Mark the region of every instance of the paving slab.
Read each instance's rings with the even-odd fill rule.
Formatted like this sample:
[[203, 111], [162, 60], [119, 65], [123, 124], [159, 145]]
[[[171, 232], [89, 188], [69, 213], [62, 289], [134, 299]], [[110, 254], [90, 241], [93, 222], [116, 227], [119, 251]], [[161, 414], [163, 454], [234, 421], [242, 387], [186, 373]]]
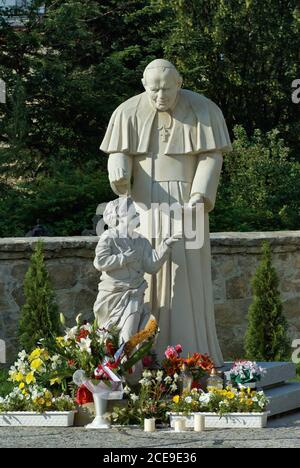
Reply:
[[236, 448], [300, 448], [300, 411], [284, 417], [269, 420], [267, 428], [263, 429], [245, 429], [209, 430], [203, 433], [187, 432], [183, 433], [167, 432], [158, 431], [152, 434], [144, 433], [141, 429], [133, 428], [113, 428], [109, 430], [87, 431], [83, 428], [0, 428], [0, 447], [25, 448], [54, 448], [58, 447], [63, 448], [145, 448], [150, 450], [154, 448], [163, 450], [169, 448]]

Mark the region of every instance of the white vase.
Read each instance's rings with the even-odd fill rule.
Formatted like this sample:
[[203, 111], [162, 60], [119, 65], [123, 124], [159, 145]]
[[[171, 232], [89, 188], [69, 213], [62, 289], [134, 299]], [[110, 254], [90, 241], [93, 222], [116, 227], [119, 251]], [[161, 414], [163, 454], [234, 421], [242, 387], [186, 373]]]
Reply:
[[93, 395], [95, 407], [96, 416], [92, 423], [84, 427], [87, 429], [105, 429], [110, 428], [110, 424], [104, 416], [107, 410], [107, 403], [108, 405], [107, 399], [101, 398], [101, 393], [94, 393]]

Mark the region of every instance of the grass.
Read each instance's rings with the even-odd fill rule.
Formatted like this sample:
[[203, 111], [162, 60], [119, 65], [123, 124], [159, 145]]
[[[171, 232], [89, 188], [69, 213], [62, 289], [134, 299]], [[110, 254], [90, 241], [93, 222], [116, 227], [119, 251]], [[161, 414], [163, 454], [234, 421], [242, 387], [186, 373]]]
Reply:
[[13, 385], [11, 382], [8, 382], [8, 371], [4, 369], [0, 369], [0, 397], [3, 397], [10, 393], [12, 389]]

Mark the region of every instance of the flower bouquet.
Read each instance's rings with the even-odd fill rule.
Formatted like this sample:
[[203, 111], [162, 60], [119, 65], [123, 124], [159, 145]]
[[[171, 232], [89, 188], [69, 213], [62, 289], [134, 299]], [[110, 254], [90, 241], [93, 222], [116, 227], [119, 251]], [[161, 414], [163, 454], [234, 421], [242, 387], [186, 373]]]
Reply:
[[256, 362], [248, 361], [237, 361], [229, 372], [230, 381], [236, 386], [241, 387], [239, 388], [245, 387], [256, 388], [256, 384], [260, 381], [262, 376], [265, 374], [266, 370], [259, 366], [258, 366]]
[[181, 357], [183, 350], [181, 344], [174, 347], [170, 346], [166, 349], [165, 354], [165, 358], [162, 363], [162, 366], [167, 375], [172, 376], [175, 374], [180, 374], [183, 366], [185, 365], [188, 372], [192, 375], [193, 379], [192, 387], [199, 387], [201, 379], [207, 376], [214, 367], [214, 363], [207, 354], [205, 355], [198, 353], [194, 353], [193, 355], [186, 358]]

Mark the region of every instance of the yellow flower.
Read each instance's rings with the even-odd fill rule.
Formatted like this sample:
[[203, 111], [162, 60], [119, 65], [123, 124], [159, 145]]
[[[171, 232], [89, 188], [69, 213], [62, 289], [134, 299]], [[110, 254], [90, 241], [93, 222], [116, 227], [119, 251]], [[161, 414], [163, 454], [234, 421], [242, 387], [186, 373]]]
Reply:
[[48, 390], [46, 390], [45, 393], [45, 398], [49, 400], [50, 399], [52, 399], [52, 393]]
[[43, 398], [39, 398], [38, 400], [38, 404], [40, 405], [44, 405], [45, 404], [45, 400]]
[[51, 386], [57, 384], [55, 383], [60, 384], [62, 380], [61, 379], [60, 377], [55, 377], [54, 379], [53, 377], [50, 381], [50, 384]]
[[22, 381], [19, 385], [19, 389], [22, 389], [20, 390], [24, 389], [25, 385], [24, 381], [23, 383]]
[[16, 382], [18, 382], [18, 383], [23, 381], [24, 379], [24, 375], [20, 372], [15, 372], [11, 375], [11, 379]]
[[177, 395], [173, 397], [173, 402], [177, 404], [178, 404], [180, 400], [180, 396], [178, 395]]
[[64, 337], [60, 336], [61, 337], [56, 337], [56, 340], [57, 344], [62, 346], [64, 342]]
[[35, 359], [31, 362], [31, 369], [36, 370], [40, 370], [40, 369], [43, 365], [43, 361], [39, 358]]
[[226, 397], [231, 400], [232, 399], [236, 398], [235, 397], [235, 394], [234, 393], [230, 391], [229, 393], [228, 391]]
[[51, 407], [52, 406], [52, 402], [51, 401], [47, 401], [46, 404], [47, 407]]
[[29, 361], [31, 362], [38, 358], [42, 355], [43, 349], [39, 348], [35, 348], [37, 349], [33, 350], [29, 357]]
[[34, 372], [29, 372], [26, 377], [26, 382], [29, 386], [31, 383], [35, 383], [36, 381], [35, 377], [34, 376]]
[[250, 399], [249, 398], [246, 402], [246, 403], [248, 406], [252, 406], [253, 405], [253, 401]]

